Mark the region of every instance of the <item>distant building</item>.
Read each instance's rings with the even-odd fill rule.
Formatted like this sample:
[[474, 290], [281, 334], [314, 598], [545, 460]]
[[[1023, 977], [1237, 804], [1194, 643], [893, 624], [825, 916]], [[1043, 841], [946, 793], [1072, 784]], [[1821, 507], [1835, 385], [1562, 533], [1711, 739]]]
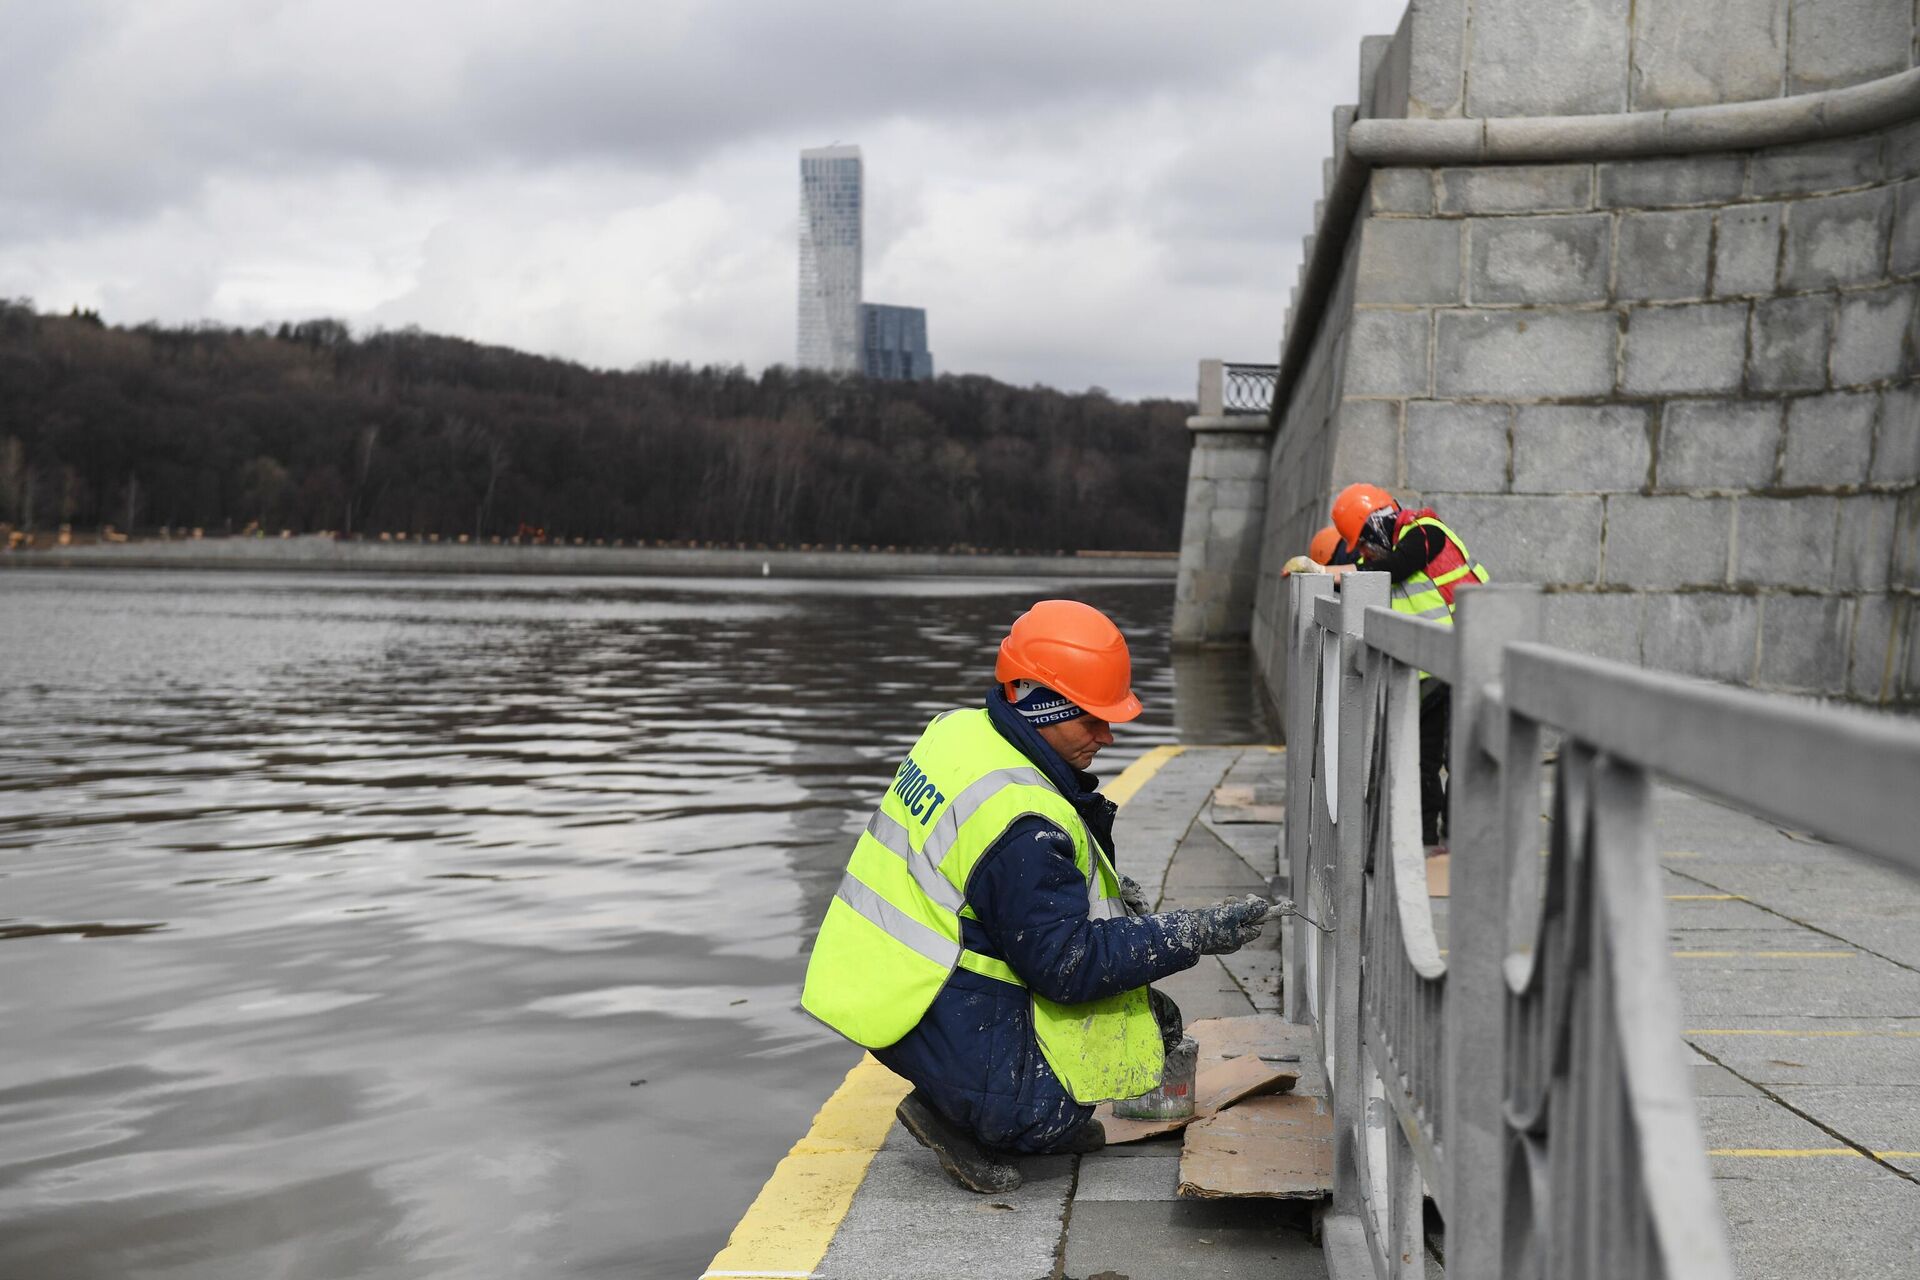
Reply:
[[799, 367], [837, 372], [858, 372], [862, 368], [860, 322], [862, 275], [863, 165], [858, 146], [832, 146], [801, 151], [801, 198], [799, 244], [798, 359]]
[[869, 378], [892, 380], [911, 380], [932, 378], [933, 362], [927, 343], [926, 313], [923, 308], [864, 303], [860, 307], [862, 373]]
[[863, 163], [858, 146], [837, 145], [801, 151], [801, 185], [797, 362], [799, 367], [892, 380], [931, 378], [932, 357], [927, 348], [925, 309], [863, 303]]

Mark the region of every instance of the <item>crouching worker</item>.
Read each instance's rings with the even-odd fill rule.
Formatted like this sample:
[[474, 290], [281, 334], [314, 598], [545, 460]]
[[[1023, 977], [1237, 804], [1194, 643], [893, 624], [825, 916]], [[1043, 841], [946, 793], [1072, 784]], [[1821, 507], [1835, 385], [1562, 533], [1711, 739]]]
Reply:
[[1178, 1010], [1148, 983], [1194, 965], [1202, 955], [1232, 952], [1258, 936], [1269, 904], [1255, 897], [1196, 910], [1149, 914], [1136, 886], [1113, 869], [1113, 806], [1086, 769], [1113, 737], [1109, 726], [1138, 716], [1126, 641], [1106, 615], [1080, 602], [1050, 599], [1017, 618], [1002, 644], [984, 707], [941, 712], [913, 746], [857, 844], [818, 934], [806, 976], [802, 1006], [916, 1086], [897, 1111], [901, 1122], [963, 1187], [986, 1194], [1012, 1190], [1022, 1180], [1009, 1155], [1090, 1152], [1105, 1144], [1092, 1104], [1146, 1093], [1160, 1080], [1166, 1042], [1180, 1035]]

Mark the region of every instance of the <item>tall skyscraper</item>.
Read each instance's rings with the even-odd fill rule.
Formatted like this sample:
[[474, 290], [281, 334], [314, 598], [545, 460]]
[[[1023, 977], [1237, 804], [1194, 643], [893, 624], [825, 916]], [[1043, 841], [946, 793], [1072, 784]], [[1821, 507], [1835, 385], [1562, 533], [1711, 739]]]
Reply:
[[858, 146], [834, 146], [802, 150], [799, 261], [798, 366], [840, 372], [862, 372], [862, 339], [860, 317], [862, 278], [863, 167]]
[[902, 380], [932, 377], [932, 358], [927, 345], [924, 309], [863, 303], [863, 164], [859, 147], [838, 145], [801, 151], [801, 197], [799, 242], [798, 367], [840, 373], [858, 373], [871, 378]]

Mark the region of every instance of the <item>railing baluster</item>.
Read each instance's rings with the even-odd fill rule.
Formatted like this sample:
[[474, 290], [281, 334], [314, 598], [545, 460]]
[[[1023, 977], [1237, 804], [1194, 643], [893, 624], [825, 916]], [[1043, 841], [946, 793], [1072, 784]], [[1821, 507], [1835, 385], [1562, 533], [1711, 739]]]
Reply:
[[[1501, 1109], [1506, 997], [1502, 966], [1507, 950], [1508, 897], [1501, 768], [1476, 732], [1489, 687], [1499, 679], [1503, 645], [1538, 637], [1541, 599], [1536, 587], [1483, 585], [1460, 593], [1454, 628], [1458, 680], [1452, 691], [1452, 737], [1449, 756], [1450, 920], [1444, 1077], [1448, 1080], [1448, 1111], [1442, 1127], [1447, 1137], [1448, 1193], [1440, 1202], [1448, 1224], [1448, 1262], [1463, 1276], [1497, 1276], [1506, 1141]], [[1537, 814], [1537, 785], [1531, 803]]]
[[1334, 1044], [1333, 1100], [1335, 1144], [1334, 1212], [1365, 1215], [1358, 1144], [1365, 1141], [1365, 1095], [1361, 1053], [1363, 1038], [1360, 1010], [1366, 819], [1363, 800], [1369, 763], [1365, 749], [1370, 708], [1364, 698], [1368, 691], [1361, 660], [1365, 609], [1389, 603], [1385, 575], [1356, 573], [1343, 580], [1341, 598], [1338, 674], [1339, 720], [1338, 819], [1336, 826], [1335, 900], [1340, 921], [1335, 939]]
[[[1314, 600], [1333, 594], [1332, 582], [1325, 575], [1299, 575], [1290, 578], [1286, 601], [1290, 641], [1285, 726], [1287, 784], [1285, 837], [1290, 896], [1313, 914], [1309, 901], [1309, 844], [1317, 805], [1313, 795], [1313, 765], [1317, 738], [1316, 709], [1318, 702], [1319, 630], [1314, 620]], [[1287, 1019], [1304, 1024], [1311, 1017], [1306, 981], [1294, 979], [1308, 971], [1306, 950], [1317, 931], [1290, 920], [1290, 935], [1284, 949], [1288, 975], [1282, 987]]]

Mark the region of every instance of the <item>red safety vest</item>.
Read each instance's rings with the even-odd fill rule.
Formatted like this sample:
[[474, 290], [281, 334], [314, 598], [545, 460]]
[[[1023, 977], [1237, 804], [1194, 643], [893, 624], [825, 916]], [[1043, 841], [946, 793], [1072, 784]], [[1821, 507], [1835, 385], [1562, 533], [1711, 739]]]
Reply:
[[1436, 528], [1444, 535], [1443, 549], [1427, 563], [1423, 572], [1451, 609], [1457, 586], [1464, 582], [1486, 582], [1489, 576], [1484, 568], [1474, 562], [1454, 532], [1440, 521], [1435, 511], [1429, 508], [1411, 510], [1403, 509], [1397, 512], [1394, 529], [1394, 541], [1396, 545], [1408, 527], [1417, 523]]

